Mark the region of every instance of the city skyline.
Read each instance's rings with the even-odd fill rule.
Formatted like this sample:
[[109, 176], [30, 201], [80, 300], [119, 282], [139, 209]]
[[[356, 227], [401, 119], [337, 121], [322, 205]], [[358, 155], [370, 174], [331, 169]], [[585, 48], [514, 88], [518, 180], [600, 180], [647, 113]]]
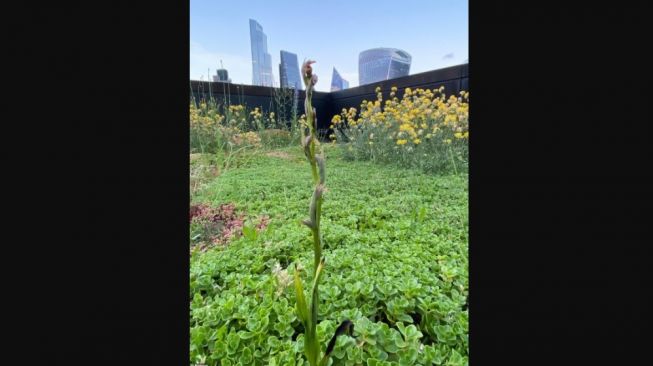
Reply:
[[[273, 80], [275, 84], [279, 84], [280, 50], [289, 50], [296, 54], [299, 64], [307, 59], [314, 59], [313, 70], [320, 78], [315, 90], [326, 92], [330, 91], [330, 75], [335, 67], [343, 78], [349, 81], [351, 88], [359, 85], [358, 59], [360, 52], [371, 48], [392, 47], [404, 50], [413, 57], [410, 69], [411, 74], [462, 64], [468, 57], [468, 8], [466, 0], [441, 0], [429, 2], [406, 0], [399, 7], [396, 2], [387, 0], [352, 2], [344, 0], [334, 0], [327, 3], [310, 0], [283, 0], [272, 6], [262, 0], [244, 0], [224, 8], [206, 0], [191, 0], [190, 39], [190, 78], [194, 80], [207, 80], [209, 73], [214, 75], [221, 58], [234, 83], [251, 85], [253, 76], [250, 33], [247, 25], [248, 19], [255, 19], [261, 26], [266, 36], [267, 52], [271, 57]], [[321, 16], [306, 16], [313, 13]]]

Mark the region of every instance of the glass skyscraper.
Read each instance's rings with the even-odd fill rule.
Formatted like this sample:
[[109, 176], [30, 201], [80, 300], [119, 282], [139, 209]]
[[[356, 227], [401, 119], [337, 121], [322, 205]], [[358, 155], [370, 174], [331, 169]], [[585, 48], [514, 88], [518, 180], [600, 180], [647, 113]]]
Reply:
[[331, 88], [331, 92], [336, 91], [347, 89], [349, 86], [349, 84], [347, 80], [343, 79], [334, 66], [333, 70]]
[[252, 81], [252, 85], [269, 86], [273, 86], [272, 64], [271, 57], [267, 50], [267, 37], [263, 32], [262, 26], [256, 21], [252, 19], [249, 20], [250, 30], [253, 78]]
[[228, 71], [225, 69], [219, 69], [216, 71], [216, 75], [213, 76], [213, 81], [216, 82], [230, 82], [230, 80], [228, 76]]
[[298, 90], [303, 90], [302, 83], [299, 72], [299, 68], [297, 55], [288, 51], [280, 50], [280, 59], [281, 61], [279, 65], [280, 85], [283, 88], [294, 88]]
[[369, 84], [380, 81], [387, 80], [408, 75], [412, 58], [408, 53], [402, 50], [391, 48], [376, 48], [361, 52], [359, 55], [359, 85]]

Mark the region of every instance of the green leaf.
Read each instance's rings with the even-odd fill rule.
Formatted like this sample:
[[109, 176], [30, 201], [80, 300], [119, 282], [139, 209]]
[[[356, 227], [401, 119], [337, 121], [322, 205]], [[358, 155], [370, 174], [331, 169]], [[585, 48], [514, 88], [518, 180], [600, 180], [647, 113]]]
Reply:
[[384, 351], [377, 347], [371, 347], [366, 350], [370, 354], [371, 358], [381, 361], [387, 360], [388, 356], [388, 353], [384, 352]]
[[224, 340], [216, 340], [214, 344], [213, 350], [211, 353], [211, 357], [217, 359], [219, 359], [226, 356], [227, 352], [227, 344], [225, 344]]
[[353, 346], [347, 347], [347, 359], [351, 361], [362, 362], [362, 355], [363, 353], [361, 349], [354, 344]]
[[418, 352], [415, 346], [399, 351], [398, 356], [399, 354], [399, 365], [403, 366], [412, 365], [416, 360], [418, 356]]
[[419, 338], [423, 337], [423, 335], [417, 328], [414, 324], [410, 324], [408, 327], [404, 327], [402, 323], [397, 323], [398, 328], [403, 336], [406, 342], [411, 343], [418, 340]]
[[240, 331], [238, 333], [239, 338], [242, 339], [249, 339], [255, 336], [256, 335], [254, 332]]
[[392, 337], [396, 346], [399, 348], [403, 348], [408, 346], [408, 345], [404, 340], [399, 332], [394, 332], [393, 334], [392, 332]]
[[418, 220], [419, 222], [423, 222], [426, 217], [426, 212], [427, 214], [426, 206], [425, 208], [424, 206], [420, 208], [418, 215]]
[[299, 271], [295, 263], [294, 279], [294, 283], [296, 292], [296, 308], [298, 316], [306, 329], [310, 328], [309, 327], [309, 317], [307, 304], [305, 298], [302, 284], [301, 279], [299, 276]]
[[250, 316], [247, 320], [247, 329], [253, 332], [259, 329], [259, 328], [261, 324], [259, 320], [256, 316]]
[[245, 224], [242, 228], [243, 235], [247, 240], [251, 241], [255, 241], [257, 238], [258, 234], [255, 228], [251, 226]]
[[229, 333], [227, 336], [227, 351], [229, 355], [232, 355], [236, 353], [240, 344], [240, 338], [238, 334], [234, 333]]
[[280, 348], [281, 343], [277, 337], [273, 336], [269, 336], [267, 340], [267, 345], [269, 349], [270, 354], [276, 353]]
[[446, 364], [448, 366], [464, 366], [465, 361], [462, 355], [459, 353], [454, 349], [452, 349], [449, 359]]
[[385, 344], [384, 343], [383, 347], [385, 351], [391, 354], [393, 354], [397, 352], [399, 348], [397, 346], [395, 342], [389, 342]]
[[368, 358], [367, 361], [367, 366], [378, 366], [382, 364], [382, 361], [374, 358]]
[[448, 349], [446, 345], [440, 345], [439, 347], [435, 347], [435, 349], [433, 357], [433, 362], [437, 365], [442, 365], [448, 354]]
[[253, 359], [253, 355], [251, 350], [249, 347], [245, 347], [247, 348], [244, 348], [242, 353], [240, 357], [239, 358], [239, 362], [244, 365], [249, 365], [252, 363]]

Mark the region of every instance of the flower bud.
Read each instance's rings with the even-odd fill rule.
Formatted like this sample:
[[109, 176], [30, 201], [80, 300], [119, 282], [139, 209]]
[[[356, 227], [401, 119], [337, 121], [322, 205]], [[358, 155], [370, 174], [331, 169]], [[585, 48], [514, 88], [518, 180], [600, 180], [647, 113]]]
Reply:
[[315, 63], [315, 61], [311, 60], [307, 60], [302, 64], [301, 73], [302, 71], [302, 76], [307, 87], [308, 87], [309, 83], [312, 79], [312, 68], [311, 64]]

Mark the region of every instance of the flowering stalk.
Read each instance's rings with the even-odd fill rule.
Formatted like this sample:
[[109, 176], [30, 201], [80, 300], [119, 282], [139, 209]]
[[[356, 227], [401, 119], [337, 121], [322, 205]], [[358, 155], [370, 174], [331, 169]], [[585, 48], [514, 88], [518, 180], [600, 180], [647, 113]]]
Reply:
[[[325, 260], [322, 254], [322, 240], [320, 230], [321, 207], [325, 188], [325, 160], [323, 150], [316, 156], [316, 149], [319, 145], [316, 132], [317, 128], [316, 113], [312, 105], [312, 92], [318, 76], [313, 74], [311, 65], [315, 61], [308, 60], [303, 63], [301, 71], [306, 88], [305, 110], [306, 124], [300, 127], [302, 137], [301, 142], [305, 155], [311, 166], [312, 175], [315, 186], [309, 209], [309, 218], [302, 222], [312, 231], [314, 254], [313, 281], [310, 296], [310, 304], [307, 304], [297, 265], [295, 265], [294, 280], [297, 300], [296, 307], [298, 316], [305, 328], [304, 347], [304, 352], [311, 366], [326, 365], [331, 352], [335, 345], [336, 338], [340, 335], [353, 332], [353, 323], [346, 319], [338, 328], [328, 344], [325, 354], [320, 360], [320, 349], [316, 330], [319, 299], [318, 285], [325, 265]], [[308, 136], [305, 132], [308, 127]]]

